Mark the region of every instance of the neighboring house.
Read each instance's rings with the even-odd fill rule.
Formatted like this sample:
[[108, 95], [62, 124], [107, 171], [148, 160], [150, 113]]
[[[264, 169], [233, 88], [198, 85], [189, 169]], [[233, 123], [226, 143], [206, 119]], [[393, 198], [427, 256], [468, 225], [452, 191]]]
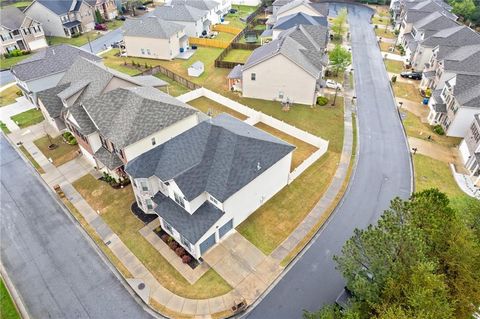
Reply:
[[42, 23], [46, 36], [71, 37], [94, 29], [95, 23], [94, 11], [92, 6], [83, 0], [34, 0], [24, 11], [26, 15]]
[[12, 6], [4, 7], [0, 10], [0, 53], [2, 54], [9, 53], [15, 50], [19, 50], [34, 51], [48, 46], [45, 37], [43, 29], [40, 23], [28, 17], [17, 8]]
[[220, 3], [216, 1], [210, 0], [172, 0], [171, 3], [173, 5], [186, 5], [207, 12], [207, 18], [211, 23], [212, 25], [220, 23], [222, 17], [225, 13], [220, 9]]
[[297, 13], [303, 13], [310, 16], [315, 17], [321, 16], [322, 17], [328, 17], [328, 3], [314, 3], [308, 0], [294, 0], [282, 6], [277, 10], [276, 14], [272, 14], [269, 18], [266, 23], [268, 28], [272, 28], [278, 20], [284, 17], [296, 14]]
[[447, 136], [461, 137], [465, 137], [474, 115], [480, 113], [480, 74], [476, 75], [458, 74], [446, 82], [442, 90], [435, 90], [431, 102], [431, 109], [428, 118], [430, 124], [440, 124], [444, 130]]
[[[328, 21], [326, 17], [322, 16], [311, 16], [301, 12], [286, 16], [280, 18], [270, 30], [267, 30], [263, 33], [270, 32], [271, 40], [276, 40], [280, 34], [284, 31], [296, 26], [301, 25], [311, 25], [316, 26], [320, 25], [321, 26], [328, 27]], [[264, 34], [261, 35], [264, 36]]]
[[231, 3], [235, 5], [255, 6], [259, 6], [260, 5], [262, 1], [260, 0], [232, 0]]
[[163, 20], [173, 22], [185, 26], [185, 34], [190, 37], [199, 37], [204, 32], [208, 33], [210, 30], [211, 21], [208, 18], [208, 11], [202, 10], [183, 4], [167, 6], [169, 5], [161, 6], [157, 7], [153, 12], [152, 16], [158, 17]]
[[202, 122], [194, 127], [145, 153], [127, 164], [126, 171], [133, 183], [133, 188], [138, 206], [146, 213], [158, 214], [163, 229], [172, 236], [193, 256], [198, 259], [280, 190], [287, 185], [294, 146], [287, 143], [261, 130], [225, 114], [221, 114], [213, 119]]
[[463, 46], [469, 45], [480, 44], [480, 35], [471, 29], [462, 25], [460, 25], [439, 31], [433, 35], [419, 42], [412, 59], [412, 64], [415, 69], [419, 71], [430, 68], [432, 59], [442, 59], [451, 52]]
[[480, 114], [476, 114], [464, 138], [461, 143], [459, 149], [462, 156], [464, 165], [470, 173], [470, 176], [475, 186], [480, 188]]
[[48, 123], [52, 124], [53, 127], [59, 131], [65, 129], [65, 112], [71, 107], [80, 103], [85, 100], [113, 90], [117, 88], [148, 86], [162, 86], [167, 84], [156, 77], [149, 76], [132, 77], [114, 70], [109, 69], [99, 62], [93, 62], [79, 56], [64, 74], [55, 87], [39, 92], [38, 93], [38, 105]]
[[98, 11], [104, 19], [109, 20], [116, 18], [118, 14], [117, 5], [115, 1], [113, 0], [86, 0], [92, 7], [94, 11]]
[[202, 118], [202, 114], [192, 107], [157, 89], [150, 87], [125, 87], [111, 90], [84, 100], [66, 109], [66, 124], [69, 130], [74, 134], [85, 157], [95, 165], [98, 170], [108, 173], [116, 178], [125, 178], [124, 169], [125, 164], [138, 156], [184, 132], [199, 123]]
[[57, 85], [66, 72], [78, 57], [82, 57], [92, 61], [101, 61], [101, 58], [78, 47], [65, 44], [47, 47], [40, 50], [36, 53], [24, 60], [11, 67], [11, 72], [15, 79], [17, 85], [22, 91], [25, 97], [37, 106], [37, 93], [44, 90], [51, 88]]
[[228, 77], [230, 83], [235, 83], [234, 89], [242, 91], [243, 96], [253, 98], [311, 105], [315, 104], [318, 93], [322, 90], [324, 72], [329, 60], [325, 54], [329, 29], [323, 26], [299, 25], [281, 33], [277, 39], [256, 49], [250, 56], [240, 72], [238, 67], [232, 70]]
[[[417, 0], [393, 0], [390, 4], [390, 9], [392, 13], [393, 20], [395, 21], [395, 29], [399, 29], [403, 17], [407, 11], [418, 5], [423, 2], [424, 6], [428, 0], [419, 1]], [[448, 3], [442, 0], [432, 0], [446, 11], [451, 12], [452, 8]], [[450, 13], [449, 15], [456, 21], [456, 16]]]
[[173, 59], [189, 46], [188, 37], [185, 33], [185, 26], [172, 22], [163, 20], [155, 16], [150, 16], [138, 19], [128, 19], [123, 26], [123, 36], [126, 53], [129, 56], [168, 60]]
[[421, 51], [416, 51], [419, 43], [433, 35], [439, 31], [459, 26], [458, 23], [439, 12], [433, 12], [422, 19], [414, 23], [410, 32], [404, 34], [402, 41], [405, 50], [407, 61], [411, 63], [412, 67], [417, 71], [422, 71], [426, 61], [420, 61], [419, 56], [424, 53]]
[[277, 15], [279, 9], [283, 6], [289, 3], [294, 0], [275, 0], [272, 4], [272, 15], [275, 16]]

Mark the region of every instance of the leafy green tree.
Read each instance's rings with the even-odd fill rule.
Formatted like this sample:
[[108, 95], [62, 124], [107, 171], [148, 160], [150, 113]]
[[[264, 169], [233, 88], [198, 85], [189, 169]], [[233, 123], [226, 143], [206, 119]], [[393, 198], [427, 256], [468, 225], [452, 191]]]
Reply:
[[348, 13], [346, 8], [343, 8], [339, 10], [338, 15], [334, 18], [332, 22], [331, 29], [335, 37], [335, 38], [340, 39], [342, 38], [346, 31], [346, 25], [347, 17]]
[[452, 12], [465, 18], [466, 19], [470, 19], [475, 12], [476, 10], [476, 6], [473, 0], [457, 0], [459, 1], [454, 1], [452, 7], [453, 7]]
[[342, 45], [337, 44], [334, 48], [329, 54], [329, 61], [330, 63], [333, 67], [337, 76], [339, 72], [344, 72], [347, 67], [347, 66], [351, 64], [351, 53], [346, 49], [341, 46]]
[[103, 17], [98, 9], [96, 9], [95, 12], [95, 19], [97, 23], [103, 23], [104, 21]]

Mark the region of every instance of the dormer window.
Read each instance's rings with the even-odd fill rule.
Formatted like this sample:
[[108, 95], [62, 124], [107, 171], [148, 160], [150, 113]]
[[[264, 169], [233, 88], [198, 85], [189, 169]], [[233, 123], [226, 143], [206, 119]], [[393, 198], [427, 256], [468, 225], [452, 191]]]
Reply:
[[185, 203], [183, 197], [178, 194], [179, 193], [174, 192], [174, 198], [175, 202], [181, 206], [181, 207], [185, 208]]
[[148, 191], [148, 187], [147, 183], [142, 181], [143, 182], [140, 182], [141, 187], [142, 191]]

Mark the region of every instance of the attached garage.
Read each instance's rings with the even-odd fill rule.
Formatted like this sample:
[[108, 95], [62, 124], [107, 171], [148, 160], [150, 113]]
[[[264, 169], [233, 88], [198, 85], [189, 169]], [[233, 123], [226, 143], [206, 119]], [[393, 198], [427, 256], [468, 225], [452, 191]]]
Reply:
[[34, 51], [39, 49], [47, 47], [48, 45], [45, 39], [46, 38], [40, 38], [42, 39], [35, 40], [28, 43], [30, 50]]
[[230, 219], [229, 221], [219, 228], [219, 237], [222, 238], [232, 229], [233, 229], [233, 219]]
[[200, 252], [202, 255], [210, 248], [216, 243], [215, 233], [212, 234], [212, 235], [205, 240], [200, 244]]

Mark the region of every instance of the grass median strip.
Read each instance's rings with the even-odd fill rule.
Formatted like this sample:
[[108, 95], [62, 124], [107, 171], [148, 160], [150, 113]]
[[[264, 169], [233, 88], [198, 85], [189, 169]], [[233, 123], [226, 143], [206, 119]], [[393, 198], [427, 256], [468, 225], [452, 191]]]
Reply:
[[73, 185], [94, 210], [100, 211], [101, 217], [120, 238], [123, 242], [147, 268], [164, 287], [176, 294], [183, 297], [195, 299], [204, 299], [222, 295], [233, 289], [212, 268], [193, 285], [190, 285], [173, 267], [138, 231], [145, 225], [131, 212], [130, 207], [134, 200], [134, 196], [131, 186], [116, 190], [111, 187], [106, 183], [95, 179], [92, 175], [88, 174], [73, 183]]
[[17, 98], [18, 98], [22, 95], [19, 95], [20, 89], [15, 85], [12, 86], [0, 92], [0, 107], [6, 106], [15, 103]]
[[41, 174], [44, 174], [45, 172], [43, 169], [33, 157], [22, 144], [19, 147], [20, 150], [27, 158], [32, 164], [37, 171]]
[[3, 279], [0, 279], [0, 318], [3, 319], [19, 319], [21, 318], [11, 297], [9, 291], [8, 291], [4, 282]]
[[[35, 140], [34, 143], [47, 158], [51, 158], [55, 166], [59, 166], [73, 159], [78, 155], [79, 147], [76, 145], [70, 145], [64, 142], [62, 136], [60, 136], [53, 138], [48, 136], [44, 136], [39, 139]], [[53, 149], [49, 149], [49, 147], [52, 143], [58, 146]]]

